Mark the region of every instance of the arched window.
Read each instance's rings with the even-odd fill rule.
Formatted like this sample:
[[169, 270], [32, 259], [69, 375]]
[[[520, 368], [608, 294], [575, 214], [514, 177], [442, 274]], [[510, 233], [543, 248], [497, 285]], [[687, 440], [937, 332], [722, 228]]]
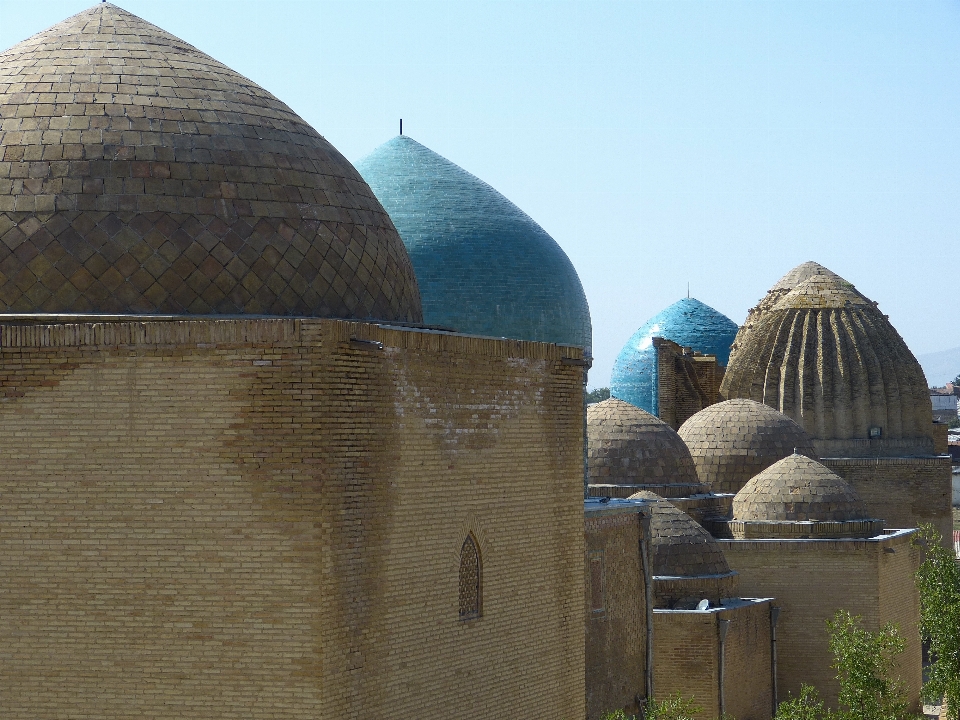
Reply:
[[479, 618], [481, 614], [481, 560], [478, 548], [474, 538], [471, 533], [465, 540], [461, 548], [459, 574], [459, 616], [461, 620], [467, 620]]

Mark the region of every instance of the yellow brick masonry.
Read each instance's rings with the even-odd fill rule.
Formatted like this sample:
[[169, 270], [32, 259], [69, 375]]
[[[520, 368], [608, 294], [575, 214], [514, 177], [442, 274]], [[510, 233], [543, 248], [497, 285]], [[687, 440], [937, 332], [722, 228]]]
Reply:
[[[585, 567], [585, 585], [586, 665], [587, 719], [597, 720], [606, 712], [623, 708], [631, 715], [639, 712], [638, 701], [645, 698], [647, 627], [645, 589], [640, 551], [641, 521], [638, 508], [615, 515], [587, 513], [585, 521], [585, 541], [587, 556]], [[602, 610], [593, 608], [590, 557], [597, 558], [602, 565]]]
[[[44, 321], [25, 319], [0, 324], [0, 717], [11, 720], [67, 718], [284, 718], [583, 718], [584, 670], [581, 368], [560, 361], [580, 351], [557, 346], [386, 328], [369, 324], [307, 319]], [[458, 619], [458, 557], [467, 532], [477, 537], [483, 564], [483, 617], [466, 623]]]
[[719, 619], [731, 622], [724, 646], [724, 704], [726, 713], [737, 720], [769, 720], [772, 714], [772, 688], [769, 599], [739, 603], [736, 607], [695, 611], [654, 610], [655, 664], [655, 692], [661, 699], [679, 692], [686, 698], [692, 698], [702, 710], [695, 717], [705, 720], [713, 720], [720, 716], [719, 675]]
[[951, 462], [949, 456], [914, 457], [824, 458], [821, 462], [852, 485], [864, 502], [870, 515], [884, 520], [887, 527], [902, 528], [916, 527], [921, 523], [933, 523], [949, 546], [952, 528], [951, 503]]
[[862, 616], [866, 628], [874, 631], [888, 622], [896, 622], [906, 641], [906, 649], [899, 659], [898, 671], [913, 707], [918, 709], [921, 680], [921, 654], [918, 627], [919, 609], [913, 574], [919, 563], [919, 552], [910, 543], [912, 532], [902, 531], [894, 535], [867, 540], [718, 540], [731, 567], [739, 573], [741, 594], [776, 598], [773, 603], [783, 608], [778, 625], [778, 688], [780, 701], [799, 692], [801, 683], [811, 684], [820, 689], [828, 703], [835, 707], [838, 689], [829, 649], [826, 622], [840, 608]]

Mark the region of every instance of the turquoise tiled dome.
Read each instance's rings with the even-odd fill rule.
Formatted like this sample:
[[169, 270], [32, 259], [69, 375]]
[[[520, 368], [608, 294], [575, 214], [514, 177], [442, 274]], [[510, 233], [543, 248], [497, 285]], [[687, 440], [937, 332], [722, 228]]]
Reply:
[[726, 366], [738, 326], [732, 320], [705, 304], [693, 298], [683, 298], [659, 313], [642, 326], [626, 343], [615, 362], [611, 379], [611, 395], [656, 415], [656, 404], [654, 400], [654, 373], [655, 353], [652, 341], [653, 337], [661, 337], [704, 354], [715, 354], [719, 364]]
[[589, 310], [584, 291], [574, 267], [559, 245], [523, 211], [486, 183], [407, 136], [395, 137], [355, 164], [396, 225], [411, 258], [420, 289], [425, 324], [450, 327], [462, 333], [576, 345], [590, 352], [592, 331]]

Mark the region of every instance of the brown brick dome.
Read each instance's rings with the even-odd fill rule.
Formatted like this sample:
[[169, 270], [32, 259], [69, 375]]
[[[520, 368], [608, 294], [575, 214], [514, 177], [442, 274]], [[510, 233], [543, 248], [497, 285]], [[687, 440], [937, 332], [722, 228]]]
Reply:
[[753, 309], [737, 337], [720, 391], [724, 398], [748, 398], [774, 407], [799, 423], [814, 439], [819, 454], [823, 457], [932, 454], [931, 422], [932, 412], [926, 381], [917, 360], [884, 314], [844, 279], [814, 263], [804, 263], [779, 281], [760, 305]]
[[698, 478], [694, 462], [687, 447], [671, 427], [646, 411], [619, 399], [612, 398], [589, 406], [587, 412], [588, 456], [588, 471], [590, 484], [646, 485], [661, 493], [676, 497], [708, 491]]
[[754, 476], [774, 463], [796, 452], [812, 457], [816, 457], [812, 438], [793, 420], [766, 405], [748, 399], [734, 399], [712, 405], [692, 416], [681, 426], [678, 433], [689, 449], [700, 479], [715, 493], [736, 493]]
[[690, 517], [667, 500], [650, 491], [641, 491], [632, 495], [630, 499], [643, 499], [653, 501], [651, 525], [651, 544], [653, 551], [653, 570], [655, 575], [670, 576], [692, 576], [725, 574], [731, 570], [720, 548], [712, 536]]
[[798, 454], [793, 454], [768, 468], [749, 481], [733, 500], [733, 516], [735, 521], [785, 521], [800, 522], [823, 521], [842, 522], [867, 519], [868, 515], [861, 499], [852, 486], [819, 462]]
[[656, 607], [674, 607], [677, 602], [686, 599], [697, 601], [704, 598], [718, 604], [723, 598], [735, 596], [738, 586], [736, 573], [731, 570], [722, 551], [714, 538], [687, 514], [662, 497], [650, 491], [639, 491], [629, 498], [652, 501], [652, 513], [650, 525], [655, 601]]
[[267, 91], [177, 38], [110, 3], [99, 4], [0, 53], [0, 312], [227, 314], [301, 315], [420, 322], [420, 296], [410, 260], [390, 219], [356, 170], [316, 131]]

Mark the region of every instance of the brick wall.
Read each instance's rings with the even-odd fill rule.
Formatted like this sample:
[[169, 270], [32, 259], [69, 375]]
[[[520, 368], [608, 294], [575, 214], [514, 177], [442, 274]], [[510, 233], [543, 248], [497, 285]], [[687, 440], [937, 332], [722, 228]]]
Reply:
[[719, 639], [716, 622], [716, 613], [686, 611], [654, 610], [654, 695], [659, 699], [663, 699], [679, 691], [685, 698], [692, 699], [704, 710], [696, 716], [704, 720], [713, 720], [719, 716], [718, 653]]
[[587, 513], [585, 523], [586, 561], [585, 565], [586, 677], [587, 718], [595, 720], [605, 712], [622, 708], [632, 715], [640, 711], [635, 699], [646, 696], [646, 612], [645, 587], [639, 547], [641, 527], [639, 511], [635, 509], [614, 514]]
[[706, 611], [655, 610], [655, 647], [655, 695], [661, 700], [678, 692], [685, 698], [692, 699], [703, 709], [695, 716], [704, 720], [713, 720], [720, 716], [719, 619], [730, 622], [724, 645], [724, 711], [737, 720], [769, 720], [772, 713], [772, 680], [770, 630], [770, 600], [735, 601], [730, 608], [712, 608]]
[[821, 462], [854, 486], [872, 516], [884, 520], [887, 528], [912, 528], [921, 523], [932, 523], [946, 539], [952, 527], [951, 504], [951, 466], [949, 457], [918, 457], [874, 458], [824, 458]]
[[[948, 421], [950, 418], [940, 422], [933, 422], [933, 429], [934, 453], [937, 455], [949, 454], [948, 443]], [[952, 416], [956, 418], [956, 413]]]
[[718, 618], [730, 621], [724, 652], [725, 700], [725, 711], [736, 720], [769, 720], [772, 714], [772, 670], [771, 657], [770, 600], [762, 600], [719, 611]]
[[918, 557], [909, 544], [911, 533], [904, 532], [877, 540], [718, 540], [731, 567], [740, 573], [741, 594], [772, 597], [774, 604], [782, 608], [777, 630], [778, 642], [778, 691], [780, 701], [799, 692], [801, 683], [817, 686], [830, 706], [835, 706], [838, 688], [831, 665], [834, 660], [829, 650], [826, 623], [840, 608], [862, 616], [866, 627], [874, 631], [889, 621], [897, 622], [907, 641], [907, 650], [901, 658], [900, 674], [916, 707], [918, 702], [920, 661], [917, 631], [919, 616], [913, 576]]
[[[578, 351], [555, 346], [398, 330], [333, 320], [211, 320], [0, 325], [0, 445], [3, 449], [0, 537], [0, 716], [14, 720], [72, 717], [127, 718], [547, 718], [584, 717], [581, 369], [559, 362]], [[483, 616], [467, 623], [458, 618], [459, 550], [472, 531], [482, 558]]]

